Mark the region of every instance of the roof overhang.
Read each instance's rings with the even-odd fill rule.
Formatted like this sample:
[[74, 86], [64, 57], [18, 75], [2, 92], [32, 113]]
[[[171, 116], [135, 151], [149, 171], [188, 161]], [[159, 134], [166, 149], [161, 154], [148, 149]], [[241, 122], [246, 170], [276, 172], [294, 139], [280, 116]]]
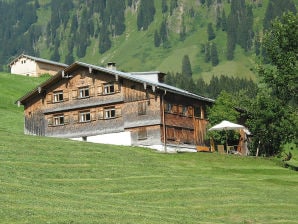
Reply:
[[[119, 77], [144, 84], [144, 86], [151, 86], [153, 91], [159, 90], [165, 92], [163, 93], [170, 92], [176, 94], [182, 95], [188, 97], [198, 100], [204, 101], [210, 103], [214, 103], [214, 100], [212, 99], [197, 95], [185, 90], [180, 89], [164, 83], [156, 82], [151, 81], [144, 78], [138, 77], [130, 73], [120, 72], [122, 71], [113, 70], [102, 67], [89, 64], [82, 62], [75, 62], [70, 65], [61, 71], [60, 71], [55, 75], [41, 84], [31, 91], [16, 101], [17, 105], [23, 105], [29, 99], [38, 94], [39, 94], [53, 84], [59, 81], [64, 78], [72, 78], [69, 74], [78, 69], [83, 67], [88, 69], [89, 73], [96, 71], [107, 73], [115, 76], [118, 81]], [[158, 71], [154, 71], [154, 73], [160, 73], [165, 74]]]

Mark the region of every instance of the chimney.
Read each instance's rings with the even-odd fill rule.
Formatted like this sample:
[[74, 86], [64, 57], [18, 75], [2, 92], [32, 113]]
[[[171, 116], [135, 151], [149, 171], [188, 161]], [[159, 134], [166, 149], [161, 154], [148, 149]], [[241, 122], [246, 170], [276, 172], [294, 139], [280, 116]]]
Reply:
[[114, 70], [116, 70], [116, 63], [114, 62], [108, 62], [107, 65], [107, 69]]

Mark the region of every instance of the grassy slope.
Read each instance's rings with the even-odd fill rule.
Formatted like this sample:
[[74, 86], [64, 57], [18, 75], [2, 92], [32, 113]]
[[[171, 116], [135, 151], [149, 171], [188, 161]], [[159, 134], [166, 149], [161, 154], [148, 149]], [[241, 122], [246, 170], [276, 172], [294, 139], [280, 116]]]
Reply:
[[23, 125], [22, 109], [13, 104], [16, 99], [21, 96], [42, 80], [0, 73], [0, 190], [0, 223], [295, 223], [298, 218], [297, 212], [298, 206], [298, 176], [297, 172], [279, 167], [274, 161], [260, 158], [249, 158], [203, 153], [162, 154], [141, 148], [112, 146], [78, 142], [62, 139], [28, 136], [22, 135]]

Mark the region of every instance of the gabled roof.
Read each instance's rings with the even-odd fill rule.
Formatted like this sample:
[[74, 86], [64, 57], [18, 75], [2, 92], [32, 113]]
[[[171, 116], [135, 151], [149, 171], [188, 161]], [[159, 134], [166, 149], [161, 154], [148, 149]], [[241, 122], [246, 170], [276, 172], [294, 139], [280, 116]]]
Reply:
[[[35, 95], [39, 93], [43, 90], [48, 88], [48, 87], [64, 78], [72, 78], [68, 74], [77, 69], [81, 67], [89, 68], [89, 71], [98, 71], [106, 73], [113, 75], [118, 78], [120, 77], [140, 83], [145, 84], [143, 85], [151, 86], [157, 90], [161, 90], [165, 92], [169, 92], [180, 95], [186, 96], [194, 99], [201, 100], [207, 102], [213, 103], [215, 101], [212, 99], [197, 95], [188, 91], [180, 89], [164, 83], [157, 82], [147, 79], [139, 77], [135, 75], [137, 73], [128, 73], [115, 70], [108, 69], [103, 67], [93, 65], [81, 62], [75, 62], [49, 79], [41, 84], [33, 90], [17, 100], [16, 104], [17, 103], [23, 104], [26, 100]], [[154, 71], [155, 74], [165, 74], [158, 71]]]
[[59, 66], [63, 67], [67, 67], [69, 65], [61, 63], [45, 59], [32, 56], [24, 54], [22, 54], [20, 55], [16, 58], [11, 61], [9, 65], [10, 67], [17, 61], [21, 58], [23, 57], [33, 60], [33, 61], [45, 63]]

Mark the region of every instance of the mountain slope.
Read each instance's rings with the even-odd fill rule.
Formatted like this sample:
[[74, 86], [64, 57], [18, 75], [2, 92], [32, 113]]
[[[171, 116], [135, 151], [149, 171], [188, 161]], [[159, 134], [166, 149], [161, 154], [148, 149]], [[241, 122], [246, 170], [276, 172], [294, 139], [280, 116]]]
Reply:
[[[103, 66], [109, 61], [117, 62], [118, 69], [126, 71], [135, 71], [158, 70], [165, 72], [181, 73], [182, 59], [185, 54], [189, 56], [192, 67], [194, 79], [201, 77], [208, 81], [214, 75], [241, 76], [255, 80], [256, 75], [254, 71], [256, 58], [255, 49], [263, 34], [263, 23], [265, 18], [270, 18], [280, 14], [284, 11], [289, 10], [296, 12], [297, 0], [204, 0], [147, 0], [123, 0], [97, 1], [70, 0], [64, 1], [52, 0], [23, 0], [21, 7], [25, 10], [16, 12], [5, 9], [16, 4], [17, 0], [12, 0], [0, 3], [0, 9], [3, 16], [8, 18], [8, 25], [11, 29], [2, 26], [3, 34], [0, 32], [1, 45], [0, 56], [3, 65], [7, 64], [13, 57], [23, 52], [45, 58], [68, 63], [78, 60]], [[227, 54], [229, 50], [227, 47], [228, 31], [232, 26], [230, 21], [225, 29], [223, 20], [227, 22], [231, 13], [247, 14], [250, 9], [253, 17], [253, 32], [249, 40], [253, 46], [248, 50], [243, 48], [236, 44], [233, 60], [227, 60]], [[136, 25], [140, 23], [139, 15], [142, 3], [153, 4], [155, 9], [154, 18], [149, 24], [148, 29], [141, 29]], [[208, 46], [216, 46], [219, 64], [214, 67], [206, 56], [210, 50], [206, 50]], [[208, 26], [211, 25], [215, 36], [210, 39]], [[161, 43], [158, 47], [155, 41], [156, 33], [159, 35]], [[272, 14], [268, 13], [268, 6], [273, 7]], [[244, 31], [237, 30], [238, 36]], [[236, 6], [238, 11], [232, 12]], [[120, 31], [116, 34], [117, 26]], [[119, 16], [123, 13], [124, 19]], [[22, 29], [17, 28], [20, 24]], [[11, 17], [5, 14], [10, 13]]]

